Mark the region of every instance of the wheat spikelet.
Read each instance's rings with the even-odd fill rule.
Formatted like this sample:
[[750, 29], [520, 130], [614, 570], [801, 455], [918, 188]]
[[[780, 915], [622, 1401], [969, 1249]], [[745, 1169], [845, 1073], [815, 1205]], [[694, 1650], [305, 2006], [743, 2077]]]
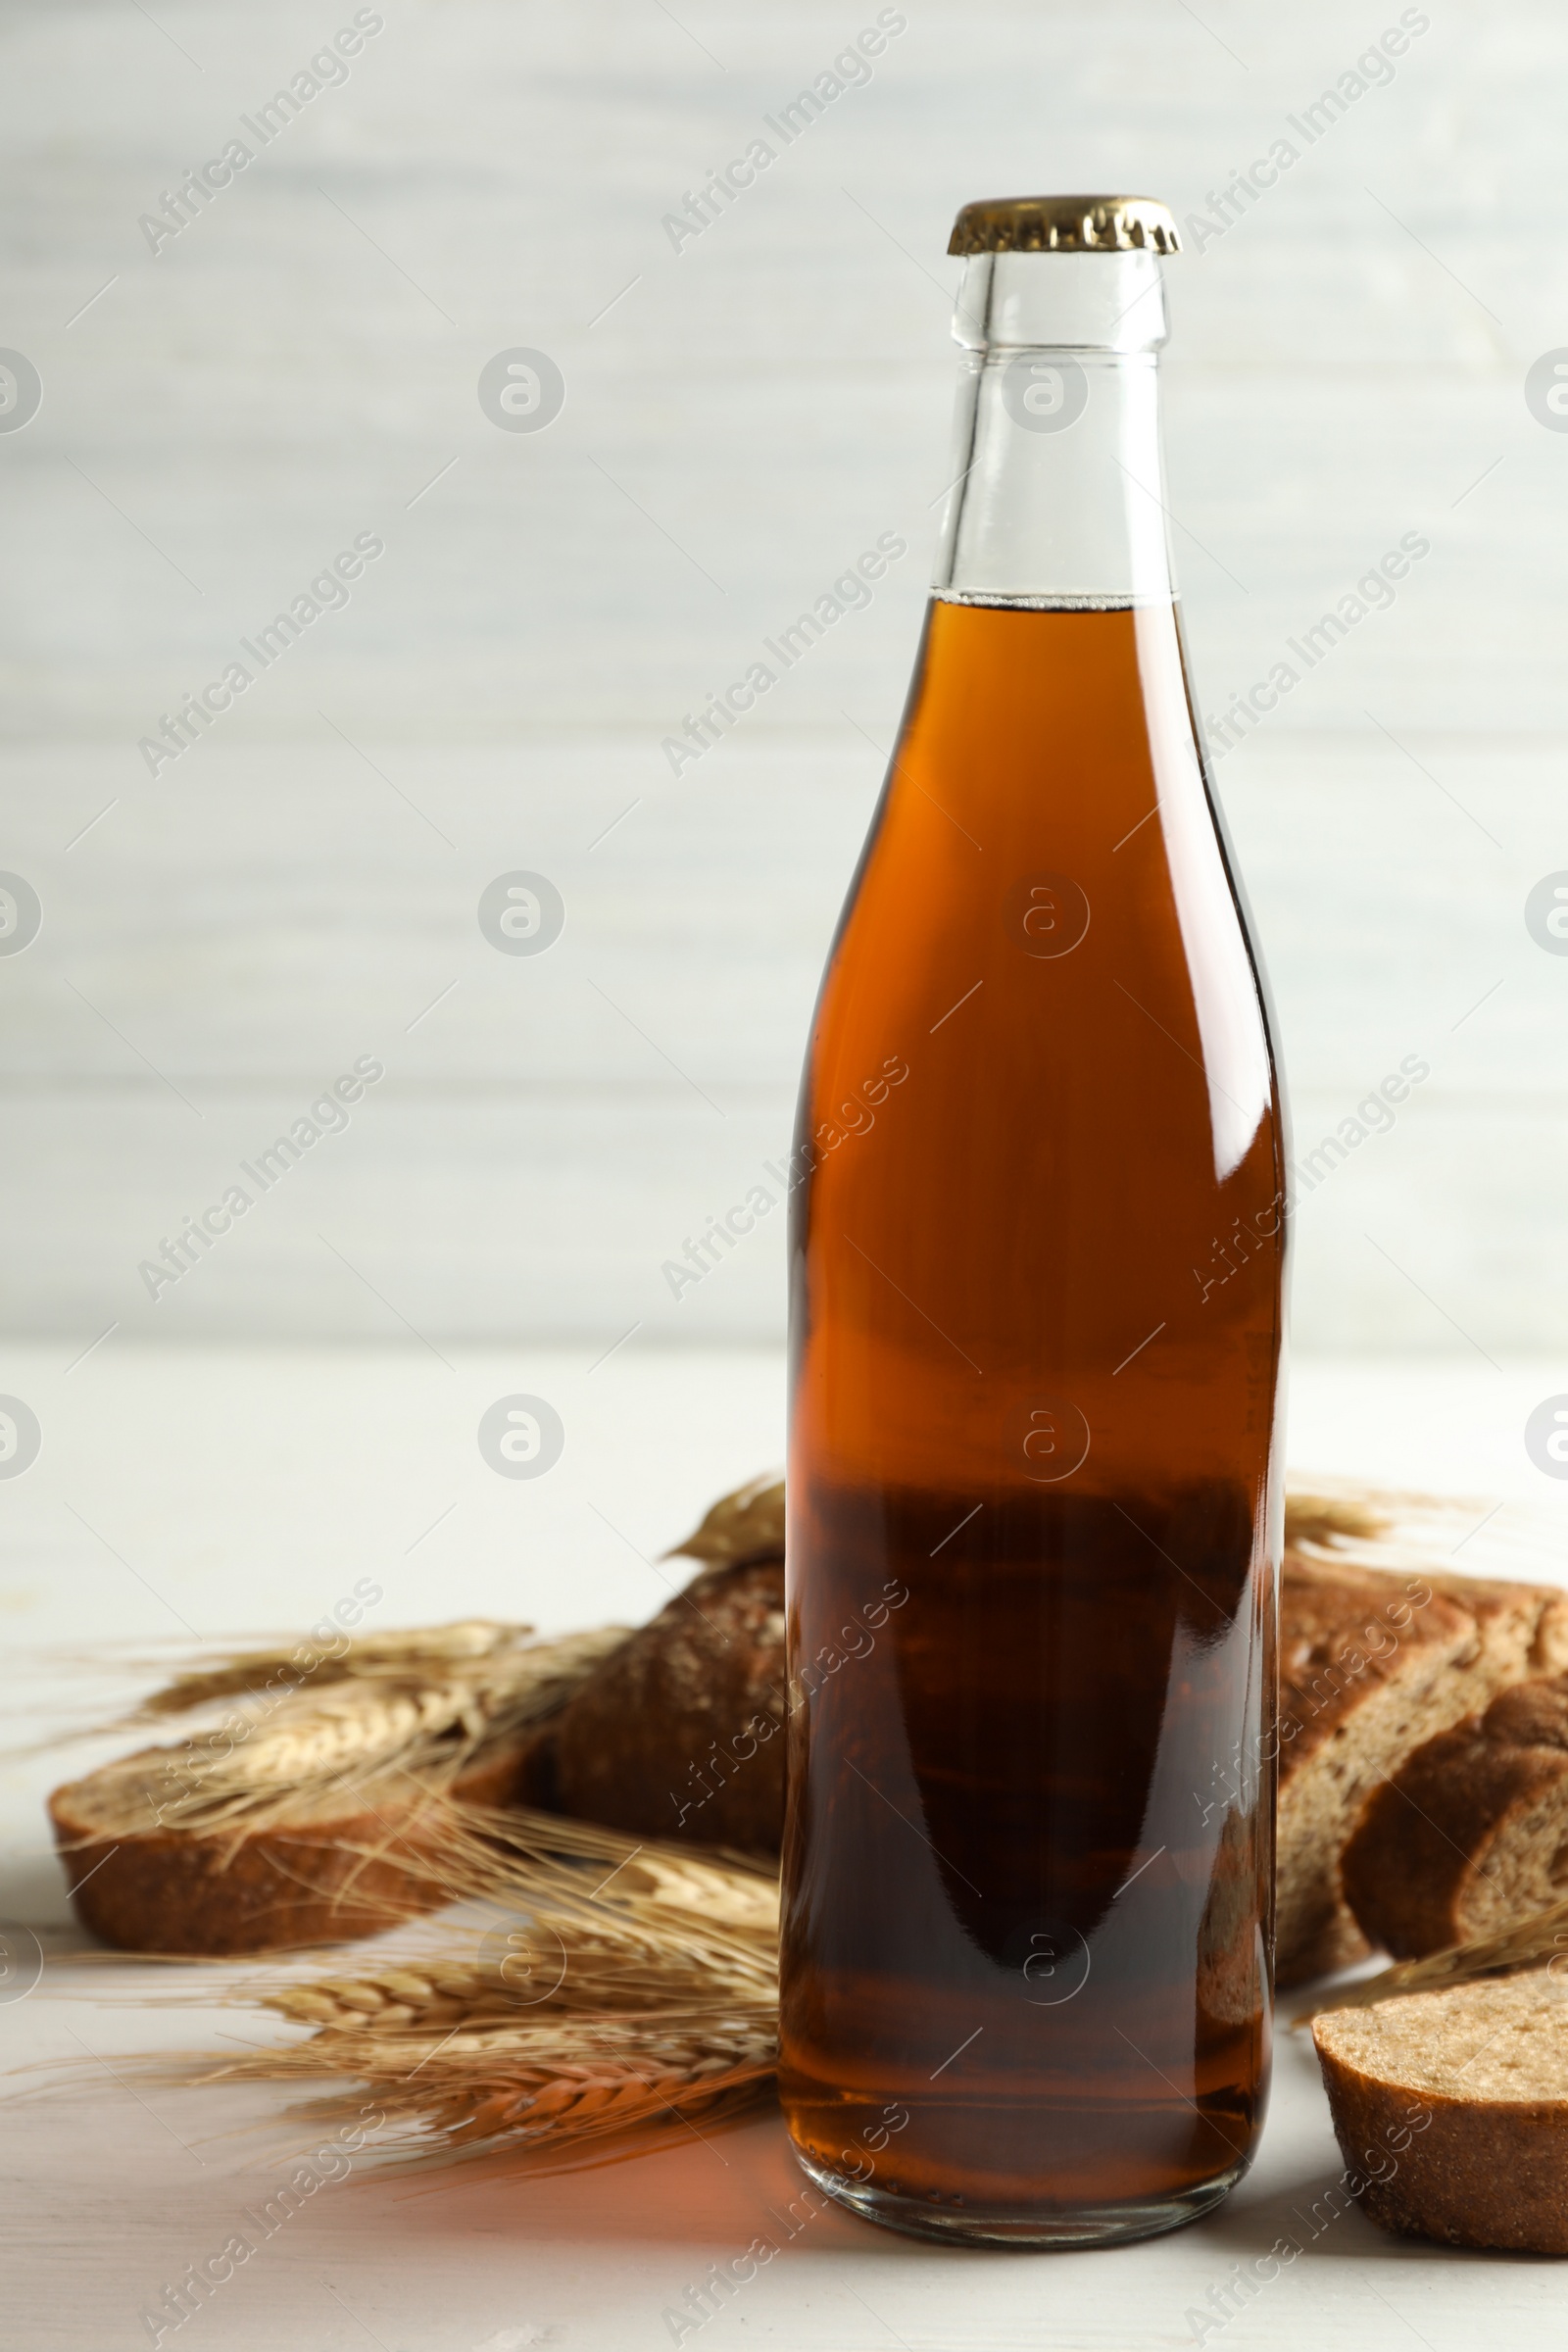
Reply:
[[1287, 1493], [1284, 1507], [1284, 1545], [1289, 1550], [1305, 1545], [1330, 1546], [1347, 1539], [1374, 1540], [1388, 1527], [1388, 1518], [1357, 1498], [1326, 1496], [1302, 1491]]
[[1380, 1488], [1358, 1480], [1288, 1475], [1284, 1510], [1285, 1549], [1387, 1572], [1494, 1572], [1518, 1579], [1563, 1581], [1561, 1533], [1543, 1513], [1529, 1505]]
[[783, 1480], [764, 1474], [714, 1502], [693, 1534], [663, 1556], [690, 1556], [713, 1568], [784, 1554], [785, 1489]]
[[[311, 1806], [381, 1777], [402, 1775], [437, 1791], [450, 1785], [486, 1743], [500, 1741], [555, 1711], [626, 1635], [619, 1627], [603, 1628], [545, 1642], [525, 1642], [518, 1628], [469, 1624], [379, 1639], [372, 1651], [335, 1663], [352, 1667], [323, 1689], [296, 1685], [265, 1703], [253, 1703], [218, 1731], [195, 1735], [182, 1746], [146, 1751], [126, 1763], [162, 1824], [199, 1831], [259, 1827], [270, 1817]], [[209, 1703], [213, 1677], [182, 1677], [187, 1695], [200, 1683]], [[159, 1714], [173, 1711], [170, 1691], [149, 1702]]]
[[1396, 1965], [1335, 1992], [1297, 2015], [1292, 2024], [1300, 2026], [1324, 2010], [1372, 2005], [1403, 1994], [1438, 1989], [1491, 1976], [1539, 1968], [1568, 1953], [1568, 1902], [1564, 1902], [1491, 1936]]
[[[1293, 1487], [1285, 1497], [1285, 1544], [1337, 1547], [1348, 1542], [1373, 1542], [1389, 1533], [1401, 1514], [1400, 1505], [1436, 1512], [1447, 1507], [1424, 1497], [1386, 1494], [1355, 1482], [1327, 1481]], [[766, 1474], [715, 1501], [694, 1533], [664, 1556], [689, 1555], [716, 1568], [784, 1553], [785, 1483]]]
[[449, 1892], [485, 1901], [483, 1922], [449, 1930], [389, 1965], [249, 1986], [225, 1998], [268, 2010], [308, 2031], [304, 2040], [178, 2069], [182, 2082], [327, 2078], [336, 2087], [306, 2110], [314, 2121], [357, 2116], [368, 2096], [383, 2116], [376, 2146], [397, 2158], [432, 2160], [501, 2146], [549, 2169], [578, 2160], [585, 2145], [629, 2130], [735, 2114], [767, 2092], [777, 2058], [777, 1883], [744, 1867], [634, 1842], [592, 1826], [534, 1815], [480, 1815], [454, 1848]]
[[[365, 2034], [337, 2037], [329, 2055], [332, 2069], [353, 2077], [364, 2088], [311, 2105], [314, 2116], [357, 2113], [368, 2095], [385, 2116], [387, 2151], [406, 2156], [453, 2155], [504, 2141], [544, 2168], [576, 2158], [582, 2142], [647, 2124], [738, 2111], [764, 2093], [776, 2068], [776, 2015], [771, 2003], [749, 2016], [669, 2013], [632, 2025], [628, 2020], [584, 2021], [574, 2032], [516, 2024], [457, 2032], [438, 2041]], [[319, 2050], [306, 2072], [322, 2071]]]
[[440, 1662], [479, 1659], [514, 1648], [533, 1632], [529, 1626], [475, 1619], [440, 1626], [357, 1635], [336, 1652], [308, 1636], [283, 1647], [257, 1647], [226, 1652], [212, 1663], [179, 1673], [107, 1729], [136, 1729], [153, 1722], [192, 1712], [227, 1695], [241, 1694], [259, 1699], [279, 1683], [286, 1690], [308, 1681], [315, 1690], [344, 1680]]
[[284, 1708], [272, 1722], [254, 1732], [232, 1760], [213, 1758], [206, 1771], [209, 1793], [228, 1780], [250, 1790], [271, 1783], [296, 1786], [351, 1768], [369, 1767], [409, 1746], [421, 1736], [459, 1726], [473, 1735], [483, 1728], [483, 1701], [470, 1684], [457, 1679], [396, 1690], [351, 1688], [321, 1696], [310, 1709]]

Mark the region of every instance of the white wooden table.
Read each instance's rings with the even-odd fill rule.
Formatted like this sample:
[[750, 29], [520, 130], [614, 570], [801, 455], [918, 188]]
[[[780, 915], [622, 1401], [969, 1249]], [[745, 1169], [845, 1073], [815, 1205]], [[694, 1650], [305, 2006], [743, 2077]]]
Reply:
[[[496, 1610], [557, 1627], [651, 1613], [665, 1588], [650, 1557], [681, 1536], [710, 1496], [779, 1456], [783, 1367], [773, 1351], [644, 1352], [636, 1340], [592, 1372], [588, 1349], [462, 1353], [173, 1349], [61, 1372], [62, 1348], [4, 1351], [3, 1386], [37, 1397], [54, 1438], [26, 1477], [0, 1484], [1, 1604], [21, 1659], [8, 1717], [19, 1736], [40, 1727], [15, 1710], [81, 1691], [40, 1653], [95, 1635], [147, 1644], [191, 1624], [203, 1633], [307, 1624], [362, 1574], [384, 1585], [384, 1624]], [[1194, 2343], [1210, 2291], [1287, 2233], [1303, 2255], [1225, 2327], [1202, 2334], [1231, 2348], [1427, 2345], [1434, 2352], [1468, 2352], [1486, 2328], [1521, 2348], [1560, 2344], [1564, 2275], [1558, 2263], [1446, 2253], [1383, 2237], [1352, 2209], [1314, 2230], [1313, 2209], [1341, 2169], [1309, 2049], [1283, 2035], [1269, 2124], [1255, 2171], [1218, 2214], [1178, 2235], [1116, 2252], [1035, 2256], [941, 2249], [892, 2237], [835, 2213], [812, 2219], [700, 2334], [705, 2352], [759, 2343], [804, 2352], [1035, 2346], [1116, 2352]], [[378, 2181], [365, 2165], [312, 2196], [167, 2343], [251, 2352], [380, 2345], [382, 2352], [499, 2352], [548, 2342], [586, 2352], [651, 2352], [674, 2340], [665, 2312], [785, 2216], [802, 2182], [771, 2116], [713, 2141], [558, 2180], [454, 2175]], [[126, 2074], [123, 2053], [221, 2046], [221, 2031], [263, 2039], [283, 2028], [189, 2004], [223, 1974], [110, 1966], [48, 1969], [34, 1993], [0, 2009], [0, 2064], [66, 2059], [76, 2087], [7, 2108], [5, 2352], [117, 2352], [151, 2341], [141, 2315], [188, 2266], [218, 2252], [292, 2173], [301, 2137], [278, 2125], [284, 2094], [270, 2085], [171, 2092]], [[1568, 1363], [1461, 1367], [1360, 1361], [1297, 1367], [1291, 1457], [1301, 1466], [1511, 1496], [1568, 1529], [1564, 1506], [1526, 1461], [1518, 1434], [1530, 1405], [1568, 1385]], [[38, 1804], [49, 1784], [108, 1751], [11, 1761], [1, 1790], [0, 1912], [31, 1923], [50, 1952], [74, 1941]], [[483, 1405], [515, 1389], [550, 1396], [568, 1428], [561, 1464], [537, 1483], [499, 1480], [481, 1462], [473, 1433]]]

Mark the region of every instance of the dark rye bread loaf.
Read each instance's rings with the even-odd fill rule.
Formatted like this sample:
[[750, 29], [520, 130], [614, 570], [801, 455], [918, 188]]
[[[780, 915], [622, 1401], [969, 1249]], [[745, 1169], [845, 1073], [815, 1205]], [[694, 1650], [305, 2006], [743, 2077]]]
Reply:
[[1368, 1801], [1341, 1865], [1346, 1895], [1364, 1933], [1398, 1958], [1416, 1957], [1493, 1935], [1568, 1897], [1568, 1674], [1517, 1683], [1478, 1713], [1422, 1744]]
[[773, 1855], [781, 1845], [784, 1799], [785, 1638], [784, 1592], [785, 1491], [782, 1479], [762, 1477], [717, 1500], [693, 1535], [666, 1556], [702, 1561], [697, 1578], [598, 1668], [538, 1742], [527, 1772], [525, 1800], [536, 1806], [641, 1834]]
[[774, 1854], [781, 1844], [784, 1802], [785, 1640], [783, 1560], [773, 1557], [707, 1569], [606, 1661], [572, 1698], [539, 1744], [527, 1781], [531, 1803], [638, 1834]]
[[1282, 1586], [1277, 1982], [1287, 1987], [1363, 1957], [1369, 1946], [1345, 1898], [1339, 1864], [1366, 1802], [1420, 1745], [1533, 1673], [1568, 1666], [1568, 1595], [1556, 1588], [1421, 1572], [1407, 1574], [1287, 1553]]
[[[1568, 1597], [1554, 1589], [1450, 1576], [1403, 1574], [1287, 1550], [1282, 1588], [1278, 1979], [1287, 1986], [1348, 1963], [1368, 1949], [1339, 1886], [1339, 1858], [1367, 1795], [1423, 1740], [1544, 1663], [1568, 1663]], [[682, 1550], [709, 1562], [695, 1582], [595, 1672], [541, 1742], [527, 1782], [530, 1802], [638, 1833], [775, 1853], [781, 1843], [784, 1795], [785, 1643], [782, 1486], [759, 1486], [721, 1502]], [[1338, 1506], [1327, 1506], [1320, 1530], [1310, 1500], [1293, 1499], [1287, 1528], [1302, 1542], [1334, 1533]]]
[[1553, 2255], [1568, 2254], [1568, 1988], [1544, 1969], [1322, 2013], [1313, 2022], [1314, 2040], [1350, 2188], [1371, 2221], [1387, 2230], [1447, 2244]]
[[[441, 1863], [447, 1833], [441, 1805], [427, 1793], [411, 1798], [409, 1778], [368, 1779], [322, 1802], [300, 1801], [267, 1827], [210, 1833], [159, 1824], [156, 1793], [172, 1749], [148, 1749], [56, 1789], [47, 1801], [76, 1916], [103, 1941], [122, 1951], [215, 1956], [314, 1945], [376, 1933], [446, 1901]], [[455, 1799], [489, 1808], [517, 1800], [529, 1742], [516, 1739], [477, 1754], [445, 1792]]]

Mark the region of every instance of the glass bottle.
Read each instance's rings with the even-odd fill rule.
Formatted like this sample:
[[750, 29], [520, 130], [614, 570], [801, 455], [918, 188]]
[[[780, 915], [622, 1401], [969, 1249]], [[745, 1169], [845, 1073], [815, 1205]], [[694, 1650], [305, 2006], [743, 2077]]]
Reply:
[[790, 1784], [782, 1951], [782, 2098], [798, 2156], [821, 2186], [871, 2220], [944, 2239], [1077, 2246], [1146, 2235], [1198, 2217], [1246, 2171], [1266, 2098], [1271, 1999], [1275, 1664], [1287, 1155], [1264, 985], [1210, 783], [1185, 664], [1165, 522], [1155, 368], [1165, 324], [1159, 255], [1178, 246], [1170, 215], [1146, 199], [1043, 198], [967, 206], [949, 249], [967, 256], [955, 331], [962, 349], [954, 482], [906, 713], [823, 981], [802, 1087], [791, 1254], [792, 1419], [789, 1481]]

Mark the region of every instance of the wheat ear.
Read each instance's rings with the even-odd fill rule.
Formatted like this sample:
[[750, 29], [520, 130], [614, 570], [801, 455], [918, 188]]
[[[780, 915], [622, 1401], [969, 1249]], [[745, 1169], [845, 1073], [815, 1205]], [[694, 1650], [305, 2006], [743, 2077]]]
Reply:
[[663, 1556], [688, 1556], [702, 1561], [710, 1568], [783, 1555], [785, 1527], [785, 1488], [783, 1480], [766, 1473], [714, 1502], [693, 1534]]
[[178, 1673], [105, 1730], [131, 1730], [205, 1708], [222, 1697], [240, 1695], [256, 1699], [307, 1684], [315, 1690], [345, 1680], [446, 1662], [472, 1661], [515, 1648], [534, 1632], [526, 1625], [476, 1619], [436, 1626], [336, 1637], [342, 1646], [334, 1648], [308, 1635], [288, 1643], [225, 1650], [207, 1662]]
[[328, 1799], [348, 1797], [373, 1780], [401, 1777], [435, 1792], [448, 1788], [486, 1746], [498, 1744], [558, 1710], [595, 1668], [626, 1638], [624, 1628], [608, 1627], [548, 1642], [523, 1642], [513, 1628], [489, 1628], [508, 1638], [466, 1649], [440, 1637], [472, 1632], [466, 1627], [432, 1629], [433, 1636], [383, 1638], [377, 1652], [323, 1689], [296, 1686], [265, 1705], [250, 1703], [232, 1723], [174, 1746], [143, 1751], [119, 1768], [141, 1794], [160, 1826], [200, 1832], [250, 1831]]
[[777, 2058], [776, 1882], [740, 1865], [633, 1841], [597, 1827], [534, 1815], [482, 1817], [484, 1835], [455, 1860], [451, 1891], [484, 1899], [482, 1919], [424, 1940], [389, 1966], [247, 1986], [227, 1997], [309, 2029], [301, 2041], [179, 2068], [178, 2082], [328, 2079], [337, 2087], [306, 2110], [315, 2121], [356, 2116], [369, 2097], [383, 2118], [375, 2145], [394, 2158], [439, 2160], [499, 2145], [550, 2170], [579, 2161], [585, 2147], [615, 2133], [727, 2119], [768, 2092]]
[[1560, 1903], [1491, 1936], [1395, 1965], [1374, 1976], [1334, 1991], [1294, 2018], [1296, 2026], [1326, 2010], [1374, 2005], [1404, 1994], [1441, 1989], [1492, 1976], [1538, 1968], [1568, 1952], [1568, 1902]]

